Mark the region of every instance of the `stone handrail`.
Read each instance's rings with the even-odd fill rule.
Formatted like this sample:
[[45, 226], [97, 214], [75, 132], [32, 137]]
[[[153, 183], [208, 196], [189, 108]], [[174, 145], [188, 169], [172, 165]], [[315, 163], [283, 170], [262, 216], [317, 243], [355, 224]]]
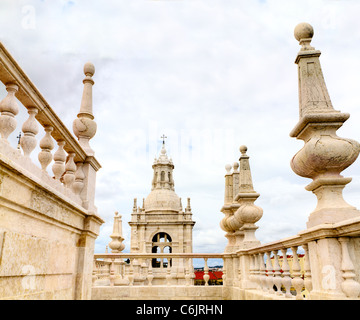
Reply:
[[[29, 174], [32, 180], [36, 180], [61, 197], [66, 196], [69, 200], [93, 213], [97, 211], [94, 205], [95, 183], [95, 174], [101, 167], [87, 141], [94, 136], [96, 129], [96, 124], [93, 120], [92, 109], [92, 86], [95, 82], [91, 79], [95, 69], [91, 63], [87, 63], [84, 68], [85, 75], [83, 96], [80, 111], [73, 125], [74, 132], [78, 139], [74, 137], [62, 122], [42, 95], [0, 41], [0, 80], [5, 86], [8, 94], [0, 103], [0, 132], [1, 136], [0, 143], [1, 153], [8, 158], [1, 159], [4, 165], [10, 162], [22, 173], [24, 168]], [[18, 150], [11, 147], [7, 140], [8, 136], [16, 129], [17, 122], [15, 117], [19, 111], [18, 100], [27, 110], [30, 116], [23, 124]], [[38, 156], [41, 169], [32, 162], [30, 156], [38, 143], [36, 136], [39, 131], [38, 123], [44, 128], [44, 135], [39, 142], [41, 150]], [[52, 169], [54, 180], [48, 173], [47, 168], [52, 161]], [[54, 146], [54, 139], [58, 146], [57, 152], [52, 153]]]

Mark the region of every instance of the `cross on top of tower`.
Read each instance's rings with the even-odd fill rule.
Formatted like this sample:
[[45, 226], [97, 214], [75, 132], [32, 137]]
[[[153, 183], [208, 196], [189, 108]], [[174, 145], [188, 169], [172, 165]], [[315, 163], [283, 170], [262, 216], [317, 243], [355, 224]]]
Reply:
[[165, 139], [167, 138], [164, 134], [160, 137], [163, 141], [163, 146], [165, 143]]

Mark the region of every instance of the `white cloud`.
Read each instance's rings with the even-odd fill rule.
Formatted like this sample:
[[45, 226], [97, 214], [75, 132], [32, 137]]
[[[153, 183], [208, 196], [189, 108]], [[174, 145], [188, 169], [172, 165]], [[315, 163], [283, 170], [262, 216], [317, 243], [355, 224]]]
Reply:
[[[315, 28], [313, 45], [322, 51], [321, 61], [326, 81], [335, 109], [350, 113], [351, 117], [339, 131], [339, 135], [359, 140], [358, 124], [360, 120], [359, 71], [360, 31], [358, 19], [359, 5], [357, 1], [306, 0], [298, 1], [273, 0], [261, 1], [217, 0], [199, 1], [195, 0], [163, 1], [142, 0], [97, 2], [93, 1], [24, 1], [2, 0], [0, 6], [0, 36], [4, 44], [36, 85], [69, 129], [78, 111], [82, 92], [82, 65], [90, 59], [95, 65], [94, 112], [99, 131], [91, 143], [102, 166], [97, 178], [96, 206], [106, 222], [96, 243], [96, 252], [103, 252], [110, 239], [114, 210], [123, 214], [123, 226], [128, 251], [130, 238], [128, 225], [134, 197], [141, 199], [150, 193], [153, 157], [159, 150], [159, 138], [164, 132], [168, 137], [167, 146], [175, 164], [175, 190], [182, 199], [190, 196], [196, 224], [194, 230], [194, 251], [222, 252], [226, 242], [223, 231], [218, 227], [223, 215], [220, 210], [223, 203], [225, 163], [232, 163], [239, 158], [239, 145], [247, 144], [255, 189], [262, 196], [255, 202], [265, 210], [256, 234], [263, 243], [291, 235], [305, 228], [308, 215], [315, 206], [315, 196], [303, 189], [310, 181], [294, 175], [289, 164], [292, 157], [304, 144], [288, 136], [298, 120], [297, 66], [293, 63], [299, 48], [292, 32], [297, 23], [308, 20]], [[345, 188], [345, 194], [350, 203], [357, 203], [359, 169], [356, 164], [345, 172], [354, 177], [354, 181]], [[23, 11], [23, 6], [33, 6], [35, 15], [28, 17]], [[34, 28], [24, 28], [24, 18], [34, 18]]]

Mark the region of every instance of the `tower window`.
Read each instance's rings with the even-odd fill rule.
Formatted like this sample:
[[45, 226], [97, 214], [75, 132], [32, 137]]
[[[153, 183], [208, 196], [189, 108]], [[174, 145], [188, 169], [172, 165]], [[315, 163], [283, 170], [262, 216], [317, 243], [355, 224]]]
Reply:
[[[172, 253], [172, 240], [170, 235], [166, 233], [162, 232], [155, 234], [152, 239], [152, 253]], [[152, 267], [155, 268], [166, 268], [168, 264], [168, 259], [153, 258], [152, 261]], [[172, 263], [171, 259], [170, 258], [170, 267]]]

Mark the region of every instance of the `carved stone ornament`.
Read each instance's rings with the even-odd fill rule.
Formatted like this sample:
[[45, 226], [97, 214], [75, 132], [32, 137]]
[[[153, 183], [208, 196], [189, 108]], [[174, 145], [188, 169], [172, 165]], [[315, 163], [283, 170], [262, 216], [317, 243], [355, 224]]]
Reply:
[[299, 88], [299, 110], [300, 120], [290, 134], [290, 136], [304, 141], [304, 147], [291, 159], [291, 168], [299, 176], [314, 179], [305, 189], [311, 191], [317, 196], [318, 203], [316, 208], [309, 218], [307, 226], [309, 228], [322, 223], [333, 223], [359, 216], [358, 210], [344, 201], [341, 190], [352, 180], [339, 174], [358, 158], [360, 150], [360, 144], [354, 140], [338, 137], [336, 132], [349, 117], [349, 114], [338, 111], [333, 108], [325, 83], [320, 64], [319, 57], [321, 53], [310, 45], [314, 32], [312, 26], [306, 23], [301, 23], [295, 29], [295, 38], [300, 42], [301, 48], [294, 63], [298, 64]]

